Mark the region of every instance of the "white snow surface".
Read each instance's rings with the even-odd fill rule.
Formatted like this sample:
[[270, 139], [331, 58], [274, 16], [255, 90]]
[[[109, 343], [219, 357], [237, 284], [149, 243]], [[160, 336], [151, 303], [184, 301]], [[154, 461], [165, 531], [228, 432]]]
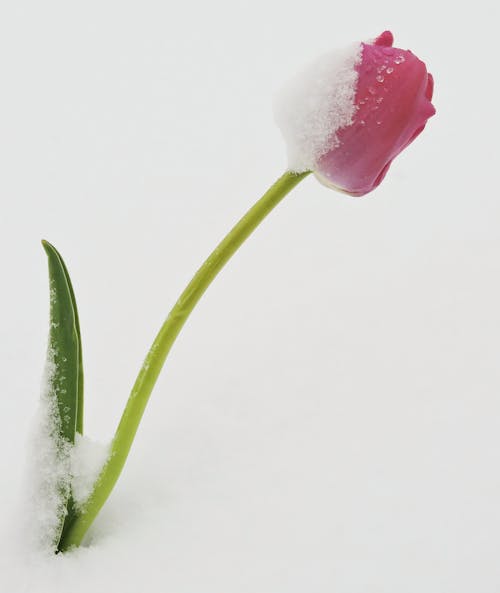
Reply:
[[354, 103], [358, 74], [355, 67], [361, 60], [362, 46], [359, 42], [341, 50], [334, 50], [320, 57], [311, 63], [285, 85], [275, 98], [274, 107], [275, 118], [284, 138], [287, 148], [289, 170], [299, 173], [305, 171], [314, 170], [319, 158], [338, 145], [337, 131], [351, 124], [356, 108]]

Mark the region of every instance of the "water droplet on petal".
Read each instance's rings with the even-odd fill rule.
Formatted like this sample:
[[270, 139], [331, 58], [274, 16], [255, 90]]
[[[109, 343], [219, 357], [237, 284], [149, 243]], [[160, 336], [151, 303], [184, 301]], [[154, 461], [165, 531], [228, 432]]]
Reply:
[[373, 95], [377, 92], [375, 88], [370, 86], [368, 89], [368, 92]]
[[386, 72], [388, 73], [386, 74], [391, 74], [394, 70], [394, 68], [390, 67], [388, 68], [387, 68]]
[[396, 64], [400, 64], [404, 62], [405, 60], [404, 56], [403, 55], [399, 55], [394, 58], [394, 63]]
[[377, 120], [376, 123], [377, 125], [381, 125], [382, 122], [379, 120]]
[[379, 75], [376, 76], [376, 81], [380, 83], [384, 82], [384, 76], [383, 76], [379, 74]]
[[383, 99], [383, 97], [378, 97], [376, 100], [376, 101], [378, 104], [382, 103]]

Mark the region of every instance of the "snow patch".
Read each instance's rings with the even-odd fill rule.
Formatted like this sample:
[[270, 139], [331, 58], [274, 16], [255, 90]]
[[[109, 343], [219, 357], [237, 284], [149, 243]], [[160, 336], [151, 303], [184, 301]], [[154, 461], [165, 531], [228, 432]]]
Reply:
[[54, 549], [55, 543], [59, 538], [62, 520], [66, 513], [66, 504], [70, 489], [70, 451], [71, 445], [59, 437], [60, 421], [53, 381], [57, 369], [54, 359], [54, 353], [49, 348], [42, 382], [41, 397], [29, 448], [29, 474], [31, 478], [31, 485], [29, 497], [29, 522], [32, 527], [31, 532], [36, 546], [42, 549]]
[[83, 509], [85, 504], [93, 489], [94, 484], [110, 454], [110, 445], [94, 441], [87, 437], [77, 434], [75, 440], [75, 444], [71, 449], [70, 457], [72, 482], [71, 483], [73, 500], [77, 509]]
[[356, 43], [343, 50], [336, 50], [322, 56], [313, 62], [285, 85], [275, 98], [274, 107], [275, 119], [285, 140], [287, 147], [289, 169], [298, 173], [314, 169], [320, 157], [339, 145], [336, 131], [351, 124], [356, 110], [354, 102], [358, 76], [355, 66], [362, 60], [362, 43]]
[[41, 551], [54, 551], [60, 536], [63, 520], [67, 512], [67, 502], [71, 494], [76, 509], [81, 510], [91, 493], [95, 482], [104, 464], [109, 456], [110, 446], [95, 442], [76, 433], [74, 445], [60, 436], [60, 418], [54, 381], [57, 369], [53, 350], [49, 348], [42, 381], [40, 402], [34, 420], [34, 424], [28, 450], [27, 493], [25, 527], [34, 548]]

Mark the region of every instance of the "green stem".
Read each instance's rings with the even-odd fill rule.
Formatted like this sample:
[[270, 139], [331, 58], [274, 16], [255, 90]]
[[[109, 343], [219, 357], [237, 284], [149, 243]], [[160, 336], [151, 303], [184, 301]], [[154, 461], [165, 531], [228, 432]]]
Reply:
[[95, 484], [94, 489], [84, 508], [69, 527], [60, 546], [61, 551], [80, 544], [85, 534], [110, 494], [123, 468], [148, 400], [171, 347], [192, 310], [210, 284], [225, 264], [260, 223], [297, 184], [309, 174], [309, 172], [298, 174], [287, 171], [243, 217], [232, 229], [215, 249], [197, 272], [174, 306], [155, 339], [136, 380], [112, 442], [110, 456]]

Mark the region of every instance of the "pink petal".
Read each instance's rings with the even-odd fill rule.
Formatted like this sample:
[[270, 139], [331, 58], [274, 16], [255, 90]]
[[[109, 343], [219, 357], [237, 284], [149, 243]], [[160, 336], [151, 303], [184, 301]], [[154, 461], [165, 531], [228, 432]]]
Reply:
[[384, 177], [393, 159], [421, 133], [428, 119], [436, 112], [431, 102], [433, 90], [433, 77], [427, 73], [425, 64], [409, 51], [391, 47], [394, 38], [389, 31], [385, 31], [371, 44], [363, 44], [362, 62], [357, 66], [359, 76], [355, 99], [356, 111], [352, 124], [337, 131], [338, 145], [319, 160], [316, 170], [321, 180], [354, 195], [364, 195], [378, 186]]

